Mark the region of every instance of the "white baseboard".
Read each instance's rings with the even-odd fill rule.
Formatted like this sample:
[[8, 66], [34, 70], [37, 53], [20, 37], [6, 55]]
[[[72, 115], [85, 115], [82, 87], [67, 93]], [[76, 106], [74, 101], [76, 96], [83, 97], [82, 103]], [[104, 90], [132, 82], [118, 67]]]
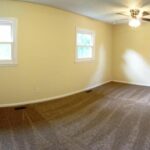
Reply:
[[0, 108], [5, 107], [15, 107], [19, 106], [32, 104], [41, 103], [54, 100], [62, 98], [73, 95], [79, 93], [92, 89], [103, 85], [112, 81], [110, 80], [90, 87], [87, 87], [87, 88], [72, 92], [57, 96], [45, 98], [34, 100], [29, 101], [25, 102], [14, 103], [6, 104], [0, 104]]
[[144, 84], [132, 82], [126, 81], [116, 80], [112, 80], [112, 82], [116, 82], [121, 83], [128, 84], [141, 86], [145, 86], [150, 87], [150, 84]]
[[117, 80], [110, 80], [105, 82], [92, 86], [79, 90], [72, 92], [57, 96], [45, 98], [39, 99], [28, 101], [16, 103], [2, 104], [0, 104], [0, 108], [5, 107], [15, 107], [19, 106], [32, 104], [41, 103], [54, 100], [62, 98], [76, 94], [87, 91], [88, 90], [98, 87], [110, 82], [115, 82], [127, 84], [142, 86], [145, 86], [150, 87], [150, 84], [144, 84], [132, 82]]

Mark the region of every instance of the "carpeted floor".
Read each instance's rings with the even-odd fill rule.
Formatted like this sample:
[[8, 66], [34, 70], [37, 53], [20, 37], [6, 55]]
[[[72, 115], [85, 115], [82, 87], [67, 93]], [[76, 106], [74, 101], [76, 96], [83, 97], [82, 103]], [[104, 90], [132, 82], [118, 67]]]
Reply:
[[87, 93], [81, 93], [76, 95], [61, 99], [36, 105], [28, 106], [27, 109], [21, 110], [15, 110], [12, 108], [4, 108], [0, 109], [0, 150], [149, 150], [150, 148], [150, 87], [146, 87], [123, 84], [112, 82], [95, 89], [91, 92]]

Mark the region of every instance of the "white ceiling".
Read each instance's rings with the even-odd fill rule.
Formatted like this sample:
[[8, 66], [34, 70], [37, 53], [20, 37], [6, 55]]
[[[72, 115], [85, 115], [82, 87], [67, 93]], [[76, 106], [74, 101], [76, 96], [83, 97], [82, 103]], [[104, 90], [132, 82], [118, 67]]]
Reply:
[[150, 0], [19, 0], [33, 3], [37, 3], [52, 6], [58, 8], [76, 13], [82, 15], [99, 20], [110, 23], [119, 23], [119, 20], [127, 18], [126, 16], [122, 16], [114, 13], [123, 12], [125, 12], [124, 11], [129, 13], [129, 9], [134, 8], [140, 8], [146, 10], [150, 10]]

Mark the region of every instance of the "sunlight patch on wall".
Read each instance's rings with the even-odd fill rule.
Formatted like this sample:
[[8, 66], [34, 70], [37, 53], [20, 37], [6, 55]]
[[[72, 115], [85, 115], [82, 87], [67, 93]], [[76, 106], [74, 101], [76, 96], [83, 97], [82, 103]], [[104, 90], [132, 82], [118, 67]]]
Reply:
[[150, 64], [148, 64], [146, 60], [138, 53], [134, 50], [130, 49], [128, 49], [125, 53], [123, 57], [124, 61], [125, 62], [123, 66], [123, 70], [126, 76], [129, 80], [131, 82], [150, 84]]

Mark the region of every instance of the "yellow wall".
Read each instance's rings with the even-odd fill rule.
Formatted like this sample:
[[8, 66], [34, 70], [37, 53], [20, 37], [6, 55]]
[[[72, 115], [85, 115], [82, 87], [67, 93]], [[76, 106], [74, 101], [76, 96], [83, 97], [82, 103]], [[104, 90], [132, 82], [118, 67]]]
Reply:
[[[0, 104], [11, 104], [25, 102], [45, 98], [50, 98], [56, 96], [58, 96], [90, 87], [101, 84], [102, 83], [111, 80], [111, 67], [112, 31], [112, 26], [104, 23], [93, 20], [88, 18], [64, 11], [57, 9], [45, 6], [21, 2], [11, 1], [5, 1], [0, 1], [0, 17], [14, 17], [18, 19], [18, 65], [11, 67], [0, 67]], [[93, 30], [96, 32], [96, 59], [92, 62], [75, 63], [75, 41], [76, 27], [78, 27]]]
[[143, 25], [136, 29], [131, 29], [133, 28], [128, 27], [128, 25], [117, 25], [113, 27], [113, 78], [114, 80], [123, 81], [136, 84], [150, 85], [150, 24], [146, 23], [142, 23], [142, 24]]

